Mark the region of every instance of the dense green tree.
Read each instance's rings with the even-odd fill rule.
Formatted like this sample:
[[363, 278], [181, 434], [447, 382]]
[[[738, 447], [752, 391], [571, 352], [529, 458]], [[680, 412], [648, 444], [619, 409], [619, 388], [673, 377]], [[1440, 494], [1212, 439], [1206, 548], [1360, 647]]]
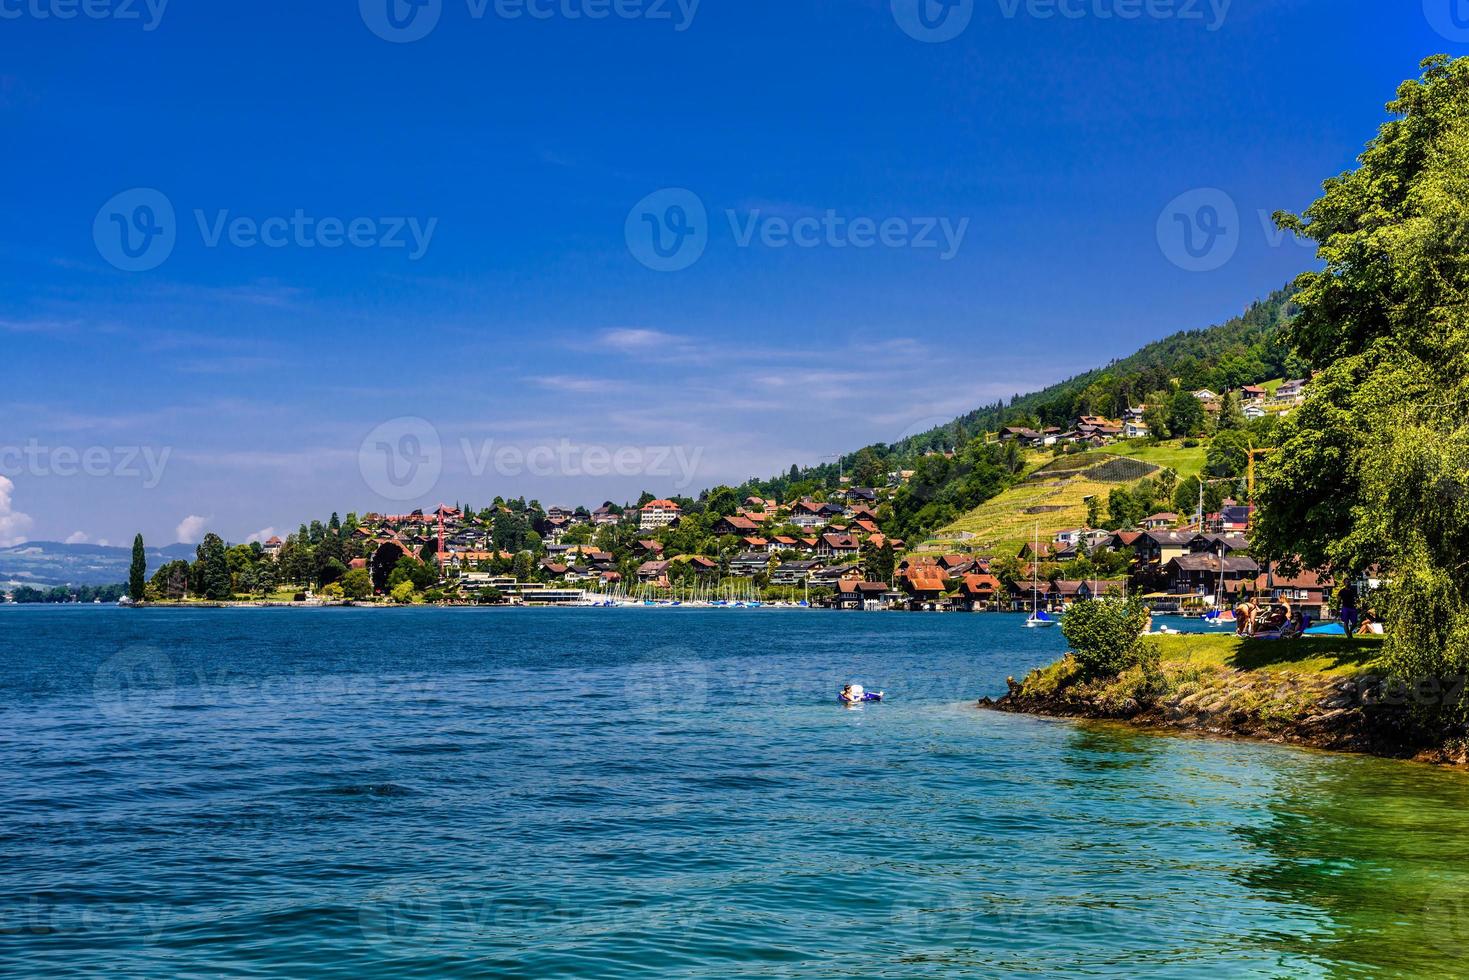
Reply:
[[1206, 453], [1206, 469], [1209, 475], [1223, 478], [1243, 476], [1247, 469], [1251, 444], [1247, 433], [1236, 430], [1226, 430], [1218, 434], [1211, 442]]
[[1203, 435], [1207, 427], [1207, 415], [1202, 402], [1189, 390], [1181, 389], [1173, 393], [1168, 404], [1168, 426], [1173, 436], [1181, 437], [1194, 437]]
[[[1345, 576], [1379, 564], [1393, 580], [1388, 617], [1388, 661], [1399, 676], [1410, 679], [1469, 674], [1469, 506], [1469, 226], [1469, 60], [1438, 56], [1425, 62], [1422, 78], [1405, 82], [1388, 108], [1394, 117], [1367, 146], [1357, 169], [1326, 181], [1324, 195], [1300, 216], [1277, 215], [1281, 227], [1316, 242], [1324, 268], [1299, 279], [1301, 312], [1292, 332], [1298, 351], [1320, 374], [1313, 379], [1306, 403], [1279, 425], [1280, 448], [1261, 465], [1256, 547], [1266, 555]], [[1461, 695], [1436, 709], [1449, 719], [1462, 720], [1466, 714]]]
[[1224, 395], [1221, 405], [1221, 410], [1216, 426], [1216, 432], [1236, 431], [1245, 429], [1247, 421], [1240, 404], [1238, 392], [1231, 390]]
[[230, 600], [233, 595], [232, 580], [225, 543], [217, 534], [208, 533], [196, 550], [199, 587], [196, 592], [204, 598], [213, 601]]
[[130, 598], [135, 602], [142, 602], [146, 595], [146, 574], [147, 562], [143, 536], [139, 532], [133, 542], [129, 574], [129, 583], [128, 590]]
[[366, 599], [372, 595], [372, 584], [370, 574], [366, 569], [359, 568], [348, 571], [341, 581], [341, 585], [345, 596], [350, 599], [359, 600]]

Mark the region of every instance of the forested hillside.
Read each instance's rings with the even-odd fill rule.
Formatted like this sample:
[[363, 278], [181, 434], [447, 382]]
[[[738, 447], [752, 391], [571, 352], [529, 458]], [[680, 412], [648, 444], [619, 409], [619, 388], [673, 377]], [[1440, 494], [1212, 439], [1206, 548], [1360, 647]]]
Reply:
[[[837, 487], [843, 474], [856, 486], [884, 486], [893, 471], [914, 471], [893, 499], [887, 525], [893, 535], [911, 539], [928, 533], [1009, 488], [1021, 474], [1022, 461], [1014, 445], [987, 444], [984, 437], [1005, 425], [1066, 426], [1082, 414], [1118, 418], [1126, 409], [1158, 396], [1207, 388], [1217, 392], [1280, 377], [1298, 377], [1307, 373], [1306, 366], [1291, 349], [1284, 329], [1295, 313], [1292, 288], [1283, 289], [1250, 306], [1242, 315], [1212, 327], [1175, 333], [1108, 365], [1010, 401], [981, 407], [947, 424], [892, 445], [880, 444], [865, 447], [836, 462], [808, 468], [792, 467], [788, 473], [765, 480], [750, 480], [737, 491], [783, 499]], [[1175, 431], [1174, 435], [1203, 435], [1199, 432]]]

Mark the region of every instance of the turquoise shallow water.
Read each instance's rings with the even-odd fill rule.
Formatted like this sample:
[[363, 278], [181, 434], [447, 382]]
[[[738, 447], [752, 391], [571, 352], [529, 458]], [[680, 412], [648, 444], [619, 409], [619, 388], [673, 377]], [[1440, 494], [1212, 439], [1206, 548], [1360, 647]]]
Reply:
[[[977, 712], [969, 702], [1062, 650], [1059, 633], [1023, 630], [1019, 617], [716, 610], [153, 610], [0, 609], [0, 973], [19, 976], [994, 977], [1462, 976], [1469, 931], [1469, 776], [1415, 765]], [[846, 711], [833, 703], [839, 684], [854, 679], [889, 693], [889, 702]]]

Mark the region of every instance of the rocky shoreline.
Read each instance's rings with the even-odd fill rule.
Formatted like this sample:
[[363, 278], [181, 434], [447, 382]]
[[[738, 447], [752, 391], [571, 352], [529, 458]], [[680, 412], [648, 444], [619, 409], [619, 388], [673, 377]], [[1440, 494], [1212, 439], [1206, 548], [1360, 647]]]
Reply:
[[1368, 674], [1341, 676], [1172, 664], [1165, 663], [1149, 677], [1137, 670], [1107, 681], [1080, 682], [1068, 677], [1069, 658], [1030, 674], [1022, 683], [1008, 677], [1008, 692], [998, 699], [982, 698], [977, 705], [983, 709], [1056, 718], [1118, 721], [1139, 727], [1234, 739], [1246, 739], [1452, 766], [1469, 766], [1469, 741], [1462, 732], [1433, 731], [1424, 727], [1409, 708], [1407, 695], [1379, 677]]

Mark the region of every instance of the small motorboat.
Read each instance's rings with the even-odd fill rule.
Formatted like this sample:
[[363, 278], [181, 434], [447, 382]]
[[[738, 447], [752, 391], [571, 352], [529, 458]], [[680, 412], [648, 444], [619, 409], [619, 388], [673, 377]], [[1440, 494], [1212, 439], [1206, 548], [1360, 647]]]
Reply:
[[870, 702], [881, 702], [884, 697], [884, 692], [867, 692], [860, 683], [846, 686], [839, 694], [839, 699], [842, 704], [850, 706]]

